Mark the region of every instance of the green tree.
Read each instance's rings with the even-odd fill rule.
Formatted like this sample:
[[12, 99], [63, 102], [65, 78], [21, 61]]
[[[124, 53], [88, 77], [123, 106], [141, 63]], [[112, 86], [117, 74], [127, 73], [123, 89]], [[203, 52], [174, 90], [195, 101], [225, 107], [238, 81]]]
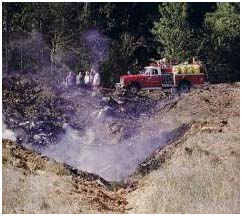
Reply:
[[204, 26], [205, 36], [206, 41], [205, 45], [204, 52], [207, 56], [207, 62], [210, 69], [210, 77], [214, 82], [219, 81], [235, 81], [239, 80], [240, 62], [240, 8], [239, 3], [217, 3], [217, 9], [215, 12], [206, 14]]
[[192, 54], [193, 40], [193, 33], [191, 29], [187, 20], [188, 15], [187, 12], [187, 3], [162, 3], [159, 7], [160, 18], [159, 21], [155, 22], [154, 27], [152, 31], [156, 39], [160, 44], [162, 48], [159, 51], [160, 55], [163, 55], [169, 58], [174, 58], [179, 61], [186, 61], [190, 59]]
[[88, 52], [82, 40], [81, 34], [89, 27], [88, 21], [89, 13], [86, 3], [4, 3], [3, 8], [3, 24], [4, 28], [3, 33], [4, 49], [4, 58], [3, 65], [6, 72], [10, 61], [11, 63], [11, 70], [38, 72], [44, 71], [49, 72], [54, 75], [58, 72], [62, 73], [61, 67], [65, 70], [79, 70], [84, 64], [88, 64]]

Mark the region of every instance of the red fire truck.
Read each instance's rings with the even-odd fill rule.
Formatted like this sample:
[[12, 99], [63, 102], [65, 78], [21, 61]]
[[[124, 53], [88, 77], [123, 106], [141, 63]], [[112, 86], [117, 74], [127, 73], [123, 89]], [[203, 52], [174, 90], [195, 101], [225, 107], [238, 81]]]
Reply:
[[[173, 66], [175, 65], [161, 66], [156, 64], [152, 64], [149, 66], [145, 67], [141, 73], [135, 75], [127, 74], [129, 75], [124, 75], [120, 77], [120, 83], [116, 83], [116, 88], [122, 88], [127, 90], [133, 93], [137, 93], [141, 90], [150, 90], [159, 89], [161, 90], [167, 88], [175, 88], [182, 92], [188, 92], [193, 86], [197, 86], [205, 83], [205, 76], [204, 71], [200, 65], [184, 65], [179, 67], [179, 65]], [[192, 67], [196, 67], [198, 70], [191, 70]], [[188, 70], [184, 70], [185, 67]]]

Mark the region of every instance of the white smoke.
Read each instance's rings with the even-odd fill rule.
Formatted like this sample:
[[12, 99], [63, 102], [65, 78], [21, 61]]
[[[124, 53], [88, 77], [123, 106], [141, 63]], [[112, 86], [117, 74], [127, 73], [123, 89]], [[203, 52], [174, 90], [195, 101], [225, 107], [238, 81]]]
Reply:
[[98, 72], [102, 65], [108, 57], [109, 51], [109, 42], [107, 38], [96, 29], [90, 29], [83, 34], [83, 38], [87, 47], [89, 50], [89, 56], [91, 63], [91, 67], [94, 67]]
[[60, 162], [65, 162], [78, 169], [97, 174], [109, 181], [125, 181], [135, 170], [138, 164], [140, 163], [160, 146], [165, 145], [166, 141], [166, 135], [171, 129], [172, 124], [166, 123], [162, 124], [153, 122], [152, 120], [146, 121], [145, 126], [141, 130], [142, 132], [138, 133], [130, 138], [125, 140], [120, 140], [119, 136], [112, 137], [107, 131], [103, 118], [101, 121], [96, 119], [92, 126], [88, 128], [82, 133], [69, 126], [66, 127], [66, 133], [61, 137], [61, 141], [57, 144], [49, 147], [42, 152], [43, 154], [53, 158]]
[[2, 138], [4, 139], [8, 139], [14, 141], [16, 141], [16, 136], [14, 132], [12, 130], [8, 129], [7, 128], [6, 124], [4, 123], [2, 123]]
[[[77, 111], [80, 116], [75, 115], [78, 122], [86, 122], [85, 118], [87, 117], [87, 128], [83, 131], [79, 131], [74, 129], [68, 125], [65, 125], [65, 134], [59, 137], [59, 142], [54, 145], [50, 145], [45, 149], [41, 150], [43, 154], [55, 159], [58, 161], [67, 163], [78, 169], [98, 174], [107, 180], [112, 181], [124, 181], [128, 176], [132, 174], [138, 165], [155, 150], [159, 147], [166, 144], [166, 134], [173, 129], [171, 123], [165, 123], [161, 124], [153, 121], [153, 119], [134, 122], [129, 121], [130, 124], [142, 125], [141, 131], [129, 131], [132, 135], [126, 139], [122, 139], [122, 129], [131, 129], [125, 125], [118, 126], [116, 119], [109, 118], [106, 114], [110, 111], [110, 107], [105, 107], [101, 110], [92, 110], [99, 105], [89, 97], [85, 98], [85, 94], [82, 96], [80, 91], [73, 91], [70, 97], [75, 99], [75, 105], [81, 110]], [[90, 51], [91, 66], [99, 68], [107, 58], [109, 53], [108, 40], [96, 30], [91, 30], [84, 34], [85, 41]], [[28, 39], [22, 41], [25, 43], [18, 43], [24, 51], [28, 50], [29, 55], [31, 55], [30, 46], [32, 50], [39, 49], [39, 47], [48, 48], [45, 43], [41, 35], [36, 34]], [[68, 69], [63, 60], [63, 53], [56, 53], [55, 60], [57, 71], [62, 71], [58, 68]], [[10, 130], [3, 123], [3, 138], [16, 141], [16, 136], [14, 132]], [[115, 133], [111, 132], [109, 126], [114, 122], [116, 125]], [[97, 117], [89, 124], [89, 116]], [[37, 62], [40, 57], [32, 56]], [[81, 109], [84, 105], [88, 106], [85, 110]], [[45, 66], [45, 57], [42, 62]], [[38, 134], [33, 137], [38, 139]], [[68, 92], [65, 98], [68, 99]], [[53, 78], [48, 76], [50, 80]]]

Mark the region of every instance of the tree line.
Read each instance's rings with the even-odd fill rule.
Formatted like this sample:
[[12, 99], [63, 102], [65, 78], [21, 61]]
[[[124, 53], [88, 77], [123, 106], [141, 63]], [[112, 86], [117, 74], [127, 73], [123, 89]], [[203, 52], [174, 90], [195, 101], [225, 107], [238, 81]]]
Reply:
[[113, 86], [118, 80], [120, 75], [125, 73], [129, 70], [136, 70], [146, 65], [151, 61], [163, 57], [174, 59], [183, 62], [191, 60], [194, 55], [203, 61], [207, 68], [210, 82], [230, 82], [239, 81], [240, 75], [240, 3], [188, 3], [184, 2], [178, 3], [101, 3], [70, 2], [66, 3], [15, 2], [11, 3], [3, 3], [2, 8], [3, 43], [2, 48], [3, 58], [3, 72], [8, 73], [41, 73], [54, 77], [63, 78], [69, 70], [77, 72], [89, 70], [91, 65], [99, 68], [105, 86]]

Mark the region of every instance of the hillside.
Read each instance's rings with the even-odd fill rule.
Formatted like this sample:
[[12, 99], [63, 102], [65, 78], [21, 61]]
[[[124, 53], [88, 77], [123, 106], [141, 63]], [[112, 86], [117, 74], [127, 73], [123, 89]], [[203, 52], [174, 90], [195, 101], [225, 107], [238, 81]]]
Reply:
[[3, 213], [15, 213], [19, 214], [24, 213], [67, 213], [104, 213], [117, 212], [122, 213], [126, 204], [125, 198], [123, 197], [124, 191], [120, 190], [116, 192], [109, 191], [111, 185], [101, 178], [95, 175], [75, 170], [71, 168], [67, 165], [58, 163], [50, 159], [21, 147], [17, 146], [11, 141], [3, 140]]
[[127, 195], [128, 199], [129, 205], [133, 209], [129, 212], [136, 213], [222, 213], [240, 213], [240, 133], [239, 84], [230, 85], [228, 84], [221, 84], [208, 87], [207, 89], [197, 90], [191, 93], [178, 102], [173, 108], [163, 114], [161, 118], [171, 118], [177, 122], [189, 122], [192, 124], [190, 129], [181, 139], [157, 153], [155, 157], [159, 160], [162, 160], [161, 167], [145, 176], [139, 179], [138, 189]]
[[[146, 118], [139, 117], [138, 120], [127, 119], [128, 105], [123, 117], [128, 121], [119, 120], [120, 129], [109, 138], [118, 139], [124, 135], [124, 130], [131, 121], [140, 127], [129, 129], [140, 136], [140, 131], [149, 136], [148, 131], [154, 127], [161, 127], [166, 136], [161, 139], [160, 147], [149, 154], [150, 147], [147, 151], [146, 159], [141, 161], [134, 172], [124, 183], [107, 181], [97, 175], [81, 171], [42, 155], [34, 150], [30, 150], [11, 141], [3, 140], [3, 213], [240, 213], [239, 205], [240, 171], [239, 167], [240, 155], [240, 124], [239, 120], [240, 114], [240, 84], [221, 84], [207, 86], [201, 89], [195, 89], [189, 93], [165, 103], [160, 98], [156, 100], [150, 99], [150, 107], [155, 106], [154, 114]], [[133, 156], [143, 153], [134, 147]], [[147, 96], [153, 98], [157, 96], [155, 92]], [[146, 101], [142, 97], [139, 101]], [[127, 99], [126, 105], [131, 102]], [[160, 130], [154, 130], [157, 134]], [[125, 167], [119, 165], [120, 169]]]

